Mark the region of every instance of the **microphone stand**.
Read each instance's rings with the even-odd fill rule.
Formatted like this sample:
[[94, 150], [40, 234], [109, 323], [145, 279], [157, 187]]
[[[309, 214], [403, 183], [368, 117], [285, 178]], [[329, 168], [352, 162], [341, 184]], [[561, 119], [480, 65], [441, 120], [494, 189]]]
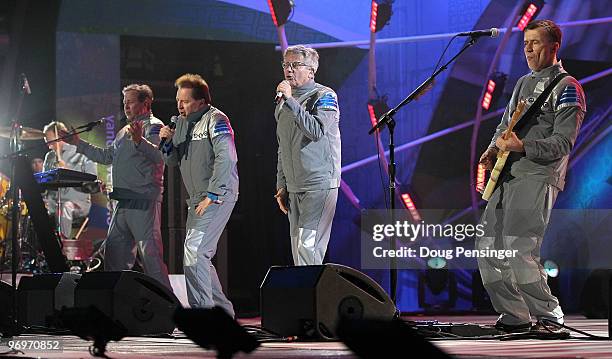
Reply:
[[[13, 336], [19, 333], [17, 317], [18, 313], [17, 308], [17, 272], [18, 252], [17, 250], [18, 242], [17, 238], [18, 234], [18, 226], [20, 221], [18, 217], [20, 213], [19, 208], [20, 202], [20, 191], [15, 181], [16, 177], [16, 172], [17, 160], [15, 156], [11, 164], [10, 173], [10, 197], [12, 201], [11, 214], [11, 270], [11, 276], [13, 292], [12, 315], [8, 329], [9, 333], [3, 333], [9, 336]], [[22, 81], [19, 99], [17, 105], [16, 112], [11, 124], [10, 148], [19, 156], [22, 151], [20, 150], [21, 144], [21, 125], [19, 122], [23, 102], [25, 95], [31, 93], [27, 80], [22, 73]]]
[[[447, 62], [443, 65], [413, 91], [396, 106], [381, 116], [377, 123], [369, 130], [368, 134], [372, 134], [386, 126], [389, 131], [389, 162], [388, 166], [389, 180], [390, 208], [390, 216], [392, 225], [395, 217], [396, 201], [395, 197], [396, 183], [395, 141], [394, 140], [394, 131], [396, 123], [393, 117], [402, 107], [421, 96], [432, 87], [435, 79], [440, 73], [446, 70], [449, 65], [471, 46], [475, 44], [477, 37], [472, 35], [461, 50]], [[390, 257], [390, 297], [396, 305], [397, 293], [397, 259], [394, 257]], [[390, 250], [396, 250], [396, 244], [395, 237], [390, 237]]]

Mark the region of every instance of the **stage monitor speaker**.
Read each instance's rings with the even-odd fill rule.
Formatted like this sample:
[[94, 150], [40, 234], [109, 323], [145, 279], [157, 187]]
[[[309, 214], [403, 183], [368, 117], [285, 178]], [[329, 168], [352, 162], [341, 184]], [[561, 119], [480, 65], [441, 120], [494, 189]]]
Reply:
[[0, 333], [4, 336], [9, 336], [7, 334], [11, 333], [14, 327], [13, 318], [14, 292], [13, 288], [10, 284], [0, 280], [0, 303], [3, 303], [0, 306]]
[[78, 308], [95, 307], [114, 321], [124, 326], [129, 336], [170, 333], [174, 331], [173, 315], [176, 308], [180, 305], [179, 301], [172, 291], [154, 279], [141, 273], [127, 270], [112, 272], [90, 272], [83, 275], [75, 290], [74, 306]]
[[32, 326], [51, 327], [55, 326], [53, 320], [55, 313], [64, 307], [71, 308], [74, 303], [74, 290], [81, 276], [80, 274], [70, 273], [52, 273], [48, 274], [37, 274], [30, 277], [25, 276], [20, 279], [17, 293], [18, 303], [18, 320], [21, 325], [28, 327]]
[[373, 280], [357, 270], [337, 264], [322, 265], [281, 267], [276, 265], [270, 268], [260, 288], [262, 327], [281, 336], [299, 336], [312, 338], [329, 339], [337, 338], [337, 329], [340, 319], [367, 319], [392, 320], [398, 310], [383, 289]]
[[595, 269], [588, 276], [582, 290], [580, 299], [582, 312], [588, 319], [603, 319], [608, 318], [612, 299], [612, 293], [611, 289], [612, 283], [612, 269]]

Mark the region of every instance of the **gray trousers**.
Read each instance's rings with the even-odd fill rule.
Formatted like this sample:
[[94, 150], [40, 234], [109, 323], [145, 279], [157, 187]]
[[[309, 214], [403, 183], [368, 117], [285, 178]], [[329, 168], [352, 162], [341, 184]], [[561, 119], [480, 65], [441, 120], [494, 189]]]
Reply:
[[133, 269], [137, 251], [141, 258], [145, 274], [157, 280], [172, 290], [169, 280], [167, 267], [163, 260], [163, 246], [160, 227], [161, 223], [161, 202], [154, 201], [145, 209], [132, 209], [115, 207], [111, 221], [105, 247], [104, 267], [106, 271], [116, 271]]
[[547, 275], [540, 261], [540, 252], [543, 238], [558, 191], [555, 187], [542, 182], [525, 179], [515, 178], [497, 188], [490, 199], [481, 220], [485, 231], [485, 236], [476, 239], [476, 249], [484, 249], [488, 248], [516, 250], [518, 255], [501, 260], [494, 258], [478, 258], [478, 264], [484, 286], [490, 297], [494, 308], [500, 315], [501, 323], [512, 325], [523, 324], [531, 321], [531, 315], [538, 319], [545, 318], [559, 322], [563, 322], [563, 314], [557, 298], [553, 296], [547, 283]]
[[218, 241], [229, 219], [235, 205], [235, 201], [226, 201], [221, 204], [211, 204], [201, 217], [195, 213], [195, 206], [190, 206], [188, 211], [187, 230], [184, 246], [184, 269], [188, 301], [191, 307], [209, 308], [220, 305], [230, 316], [234, 317], [235, 313], [232, 304], [224, 294], [215, 268], [212, 263], [212, 259], [216, 253]]
[[335, 211], [338, 193], [338, 188], [324, 190], [296, 193], [289, 193], [288, 202], [288, 215], [290, 226], [291, 245], [293, 258], [295, 265], [315, 265], [322, 264], [328, 245], [330, 237], [332, 224]]

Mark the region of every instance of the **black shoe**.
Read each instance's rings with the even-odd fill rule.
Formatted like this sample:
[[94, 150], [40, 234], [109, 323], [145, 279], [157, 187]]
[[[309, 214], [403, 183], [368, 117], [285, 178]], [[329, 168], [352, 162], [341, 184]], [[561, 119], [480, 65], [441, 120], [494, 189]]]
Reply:
[[544, 338], [557, 339], [565, 339], [570, 337], [570, 333], [567, 329], [555, 325], [550, 323], [537, 322], [536, 324], [531, 327], [530, 333], [536, 334], [540, 337]]
[[495, 324], [494, 327], [498, 330], [507, 333], [529, 332], [532, 326], [531, 322], [520, 324], [514, 325], [506, 324], [498, 320]]

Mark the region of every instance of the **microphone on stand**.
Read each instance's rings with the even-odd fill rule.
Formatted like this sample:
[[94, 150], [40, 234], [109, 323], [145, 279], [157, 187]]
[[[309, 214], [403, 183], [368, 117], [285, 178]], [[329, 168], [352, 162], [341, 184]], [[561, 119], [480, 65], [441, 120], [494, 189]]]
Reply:
[[500, 31], [496, 28], [492, 28], [488, 30], [481, 30], [465, 32], [458, 33], [457, 36], [469, 36], [475, 38], [488, 36], [494, 38], [498, 36], [499, 36]]
[[76, 127], [74, 130], [86, 129], [86, 131], [90, 131], [91, 130], [95, 127], [99, 125], [104, 123], [106, 119], [106, 117], [103, 117], [99, 119], [88, 123], [84, 125]]
[[[171, 129], [175, 129], [176, 125], [176, 122], [178, 118], [179, 117], [175, 115], [173, 116], [172, 116], [170, 120], [170, 124], [167, 126]], [[160, 139], [160, 142], [158, 148], [161, 151], [164, 145], [167, 140], [168, 139], [164, 137]]]

